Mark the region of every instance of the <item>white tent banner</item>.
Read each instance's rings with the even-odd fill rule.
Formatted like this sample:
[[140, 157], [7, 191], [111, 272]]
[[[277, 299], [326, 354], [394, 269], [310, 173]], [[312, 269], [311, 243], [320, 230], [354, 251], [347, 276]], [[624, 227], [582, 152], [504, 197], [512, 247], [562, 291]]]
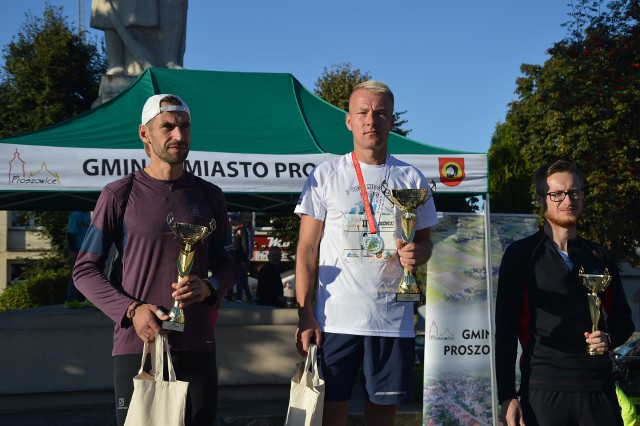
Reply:
[[[0, 190], [5, 191], [100, 191], [109, 182], [146, 166], [149, 160], [142, 149], [131, 149], [127, 150], [23, 145], [13, 144], [0, 144]], [[245, 192], [268, 193], [299, 192], [312, 169], [321, 162], [337, 156], [333, 154], [277, 155], [191, 151], [185, 166], [187, 170], [217, 184], [226, 192]], [[452, 156], [409, 154], [395, 156], [417, 167], [429, 178], [436, 182], [438, 192], [485, 193], [488, 187], [486, 154], [463, 154]]]

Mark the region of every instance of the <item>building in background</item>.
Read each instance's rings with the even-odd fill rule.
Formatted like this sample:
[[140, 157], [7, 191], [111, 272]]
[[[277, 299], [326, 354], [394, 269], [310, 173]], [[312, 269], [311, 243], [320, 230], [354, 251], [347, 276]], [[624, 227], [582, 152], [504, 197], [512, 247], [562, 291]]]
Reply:
[[29, 259], [36, 259], [40, 258], [50, 250], [50, 246], [48, 242], [41, 238], [32, 222], [26, 218], [25, 212], [17, 211], [0, 211], [0, 292], [14, 283], [18, 282], [18, 278], [24, 269], [29, 267]]

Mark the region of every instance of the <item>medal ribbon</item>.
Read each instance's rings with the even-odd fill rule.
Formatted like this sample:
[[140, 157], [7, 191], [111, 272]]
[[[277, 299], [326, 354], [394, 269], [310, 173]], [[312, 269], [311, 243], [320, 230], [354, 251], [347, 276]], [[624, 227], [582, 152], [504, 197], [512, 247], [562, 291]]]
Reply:
[[362, 199], [367, 219], [369, 231], [370, 234], [376, 234], [376, 228], [374, 219], [371, 207], [363, 177], [362, 171], [356, 155], [353, 150], [351, 154], [354, 167], [359, 184]]

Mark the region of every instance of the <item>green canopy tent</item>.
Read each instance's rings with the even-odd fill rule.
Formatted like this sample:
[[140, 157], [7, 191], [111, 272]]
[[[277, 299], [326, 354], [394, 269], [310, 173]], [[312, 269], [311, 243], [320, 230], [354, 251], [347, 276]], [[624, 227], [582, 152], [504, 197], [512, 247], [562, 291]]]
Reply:
[[[89, 111], [48, 128], [0, 140], [0, 210], [58, 210], [91, 209], [105, 184], [145, 166], [148, 161], [137, 133], [142, 105], [149, 96], [160, 93], [177, 93], [189, 104], [192, 115], [192, 145], [186, 169], [219, 185], [226, 194], [230, 210], [281, 211], [291, 212], [306, 178], [314, 166], [331, 157], [349, 152], [352, 148], [352, 137], [344, 123], [344, 112], [327, 103], [306, 89], [290, 74], [219, 72], [149, 68], [113, 99]], [[486, 154], [461, 152], [427, 145], [392, 133], [389, 140], [390, 153], [417, 166], [428, 177], [436, 182], [438, 192], [485, 194], [488, 189]]]
[[[149, 68], [113, 99], [89, 111], [53, 126], [11, 138], [0, 139], [0, 210], [67, 210], [92, 209], [103, 187], [109, 182], [146, 166], [148, 160], [137, 134], [143, 104], [152, 94], [171, 93], [179, 95], [188, 103], [192, 114], [192, 143], [186, 169], [220, 186], [226, 195], [229, 211], [292, 212], [306, 178], [315, 165], [332, 157], [350, 152], [353, 146], [351, 134], [345, 126], [345, 112], [327, 103], [307, 90], [291, 74], [243, 73]], [[432, 146], [391, 133], [389, 140], [389, 151], [398, 158], [416, 166], [429, 178], [436, 182], [437, 193], [469, 195], [488, 194], [488, 167], [486, 154], [458, 151]], [[484, 204], [485, 236], [490, 235], [488, 195]], [[487, 244], [485, 269], [491, 271], [491, 246]], [[487, 274], [488, 294], [492, 294], [491, 274]], [[487, 320], [491, 320], [492, 302], [489, 298]]]

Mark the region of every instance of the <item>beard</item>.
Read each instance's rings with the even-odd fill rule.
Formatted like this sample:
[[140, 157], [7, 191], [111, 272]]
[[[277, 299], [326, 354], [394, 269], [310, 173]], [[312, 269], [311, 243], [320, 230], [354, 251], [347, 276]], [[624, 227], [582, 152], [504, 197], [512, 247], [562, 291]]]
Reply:
[[576, 227], [577, 225], [580, 214], [574, 215], [562, 215], [564, 216], [549, 215], [545, 212], [545, 217], [548, 222], [554, 225], [565, 228], [569, 228]]
[[[171, 165], [175, 165], [184, 163], [188, 155], [189, 151], [190, 150], [186, 149], [177, 154], [173, 155], [168, 153], [165, 149], [161, 148], [156, 148], [152, 145], [155, 155], [167, 163]], [[188, 145], [184, 144], [187, 148], [188, 148]]]

